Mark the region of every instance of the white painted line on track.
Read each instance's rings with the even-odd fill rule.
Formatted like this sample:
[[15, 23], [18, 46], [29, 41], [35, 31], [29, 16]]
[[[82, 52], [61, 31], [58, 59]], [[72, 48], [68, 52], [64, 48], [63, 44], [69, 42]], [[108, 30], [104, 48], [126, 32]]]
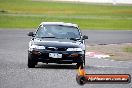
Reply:
[[99, 59], [103, 58], [107, 58], [111, 56], [103, 54], [102, 53], [92, 52], [86, 52], [86, 57], [95, 58], [99, 58]]

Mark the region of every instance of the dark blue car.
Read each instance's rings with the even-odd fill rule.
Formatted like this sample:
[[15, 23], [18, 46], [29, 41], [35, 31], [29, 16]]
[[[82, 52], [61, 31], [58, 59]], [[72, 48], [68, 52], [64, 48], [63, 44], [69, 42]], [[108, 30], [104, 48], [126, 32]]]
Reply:
[[46, 64], [50, 63], [65, 64], [69, 64], [76, 63], [77, 68], [81, 66], [83, 68], [85, 64], [85, 39], [88, 39], [88, 37], [84, 35], [83, 37], [82, 35], [78, 26], [78, 25], [70, 23], [58, 22], [42, 22], [39, 26], [37, 31], [35, 33], [31, 32], [28, 33], [28, 36], [32, 36], [33, 37], [29, 43], [28, 56], [28, 67], [33, 69], [38, 62], [48, 63]]

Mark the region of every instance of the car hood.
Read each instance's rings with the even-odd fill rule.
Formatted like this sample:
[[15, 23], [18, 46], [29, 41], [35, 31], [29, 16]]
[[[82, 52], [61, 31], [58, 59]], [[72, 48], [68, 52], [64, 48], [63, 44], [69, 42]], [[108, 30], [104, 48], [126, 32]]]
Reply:
[[34, 38], [32, 41], [34, 44], [43, 46], [48, 47], [60, 47], [65, 48], [63, 47], [68, 48], [79, 48], [77, 47], [83, 48], [84, 47], [84, 43], [83, 45], [82, 42], [78, 40], [79, 41], [76, 41], [68, 39], [63, 39], [49, 38]]

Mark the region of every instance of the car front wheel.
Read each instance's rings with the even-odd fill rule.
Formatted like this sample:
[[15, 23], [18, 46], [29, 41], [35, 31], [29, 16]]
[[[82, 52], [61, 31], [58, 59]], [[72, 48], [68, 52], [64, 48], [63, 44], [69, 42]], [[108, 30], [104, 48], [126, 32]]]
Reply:
[[77, 70], [81, 65], [81, 69], [84, 68], [84, 63], [82, 62], [78, 63], [77, 63], [76, 67], [77, 65]]
[[78, 69], [81, 65], [81, 69], [84, 68], [85, 64], [85, 56], [84, 54], [82, 62], [79, 62], [76, 64], [77, 68]]
[[33, 57], [32, 58], [31, 54], [28, 53], [28, 68], [35, 68], [35, 65], [37, 65], [37, 63]]

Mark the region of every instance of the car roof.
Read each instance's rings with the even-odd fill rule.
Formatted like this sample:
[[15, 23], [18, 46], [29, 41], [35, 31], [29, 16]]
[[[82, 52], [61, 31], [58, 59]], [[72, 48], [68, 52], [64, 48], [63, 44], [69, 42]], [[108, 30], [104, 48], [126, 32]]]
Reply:
[[59, 25], [70, 26], [77, 27], [78, 29], [78, 25], [76, 24], [70, 23], [58, 22], [41, 22], [40, 26], [41, 25]]

